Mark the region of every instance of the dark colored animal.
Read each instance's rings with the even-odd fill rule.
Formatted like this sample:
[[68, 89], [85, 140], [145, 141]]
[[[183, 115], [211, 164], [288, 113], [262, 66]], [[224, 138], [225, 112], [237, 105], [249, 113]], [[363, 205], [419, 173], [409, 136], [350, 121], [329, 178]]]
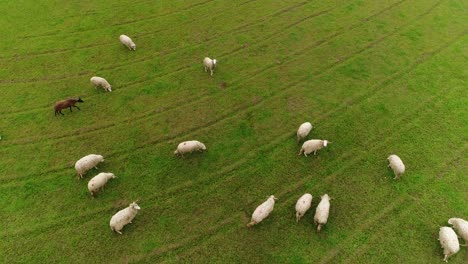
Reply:
[[65, 115], [60, 111], [67, 108], [71, 109], [70, 110], [71, 113], [72, 111], [72, 106], [77, 108], [79, 111], [80, 109], [79, 107], [75, 105], [77, 102], [81, 102], [81, 103], [85, 102], [80, 98], [76, 98], [78, 99], [70, 98], [72, 99], [68, 99], [56, 102], [54, 107], [55, 113], [56, 116], [58, 114]]

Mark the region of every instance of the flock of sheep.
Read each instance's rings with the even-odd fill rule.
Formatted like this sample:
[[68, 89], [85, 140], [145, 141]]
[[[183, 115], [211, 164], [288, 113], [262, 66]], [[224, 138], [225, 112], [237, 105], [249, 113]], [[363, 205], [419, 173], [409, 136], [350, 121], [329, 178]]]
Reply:
[[[458, 252], [460, 247], [456, 231], [461, 238], [468, 242], [468, 222], [460, 218], [452, 218], [447, 221], [454, 227], [440, 227], [439, 240], [444, 252], [444, 261], [454, 254]], [[132, 222], [137, 213], [141, 209], [136, 202], [132, 202], [129, 206], [119, 211], [111, 217], [110, 224], [111, 230], [120, 234], [124, 226]], [[266, 219], [274, 208], [276, 197], [272, 194], [268, 199], [257, 207], [253, 213], [250, 221], [246, 226], [251, 227]], [[323, 194], [315, 212], [314, 221], [318, 232], [327, 222], [330, 210], [330, 198], [328, 194]], [[81, 179], [91, 168], [97, 168], [98, 163], [105, 162], [102, 155], [91, 154], [82, 158], [76, 162], [75, 167], [77, 174]], [[88, 183], [88, 189], [93, 199], [98, 191], [103, 189], [108, 180], [116, 178], [116, 176], [112, 173], [101, 172], [92, 178]], [[312, 139], [304, 142], [299, 151], [298, 155], [304, 154], [305, 157], [313, 152], [315, 156], [318, 151], [332, 142], [326, 140]], [[196, 140], [181, 142], [173, 154], [182, 156], [196, 151], [202, 151], [206, 150], [205, 144]], [[296, 212], [296, 221], [298, 222], [310, 208], [313, 198], [311, 194], [307, 193], [299, 198], [295, 206]], [[389, 164], [395, 175], [395, 179], [399, 179], [405, 171], [405, 166], [402, 160], [396, 155], [390, 155], [388, 158]], [[78, 102], [83, 102], [81, 98], [57, 101], [54, 108], [56, 114], [62, 114], [61, 110], [68, 108], [72, 111], [72, 106], [80, 110], [75, 104]], [[309, 134], [313, 128], [311, 122], [304, 122], [298, 129], [296, 134], [298, 143], [305, 139]], [[112, 87], [108, 81], [101, 77], [94, 76], [90, 80], [95, 87], [102, 87], [105, 91], [112, 92]], [[207, 57], [202, 61], [206, 72], [209, 70], [212, 77], [218, 60]], [[136, 46], [130, 37], [122, 34], [119, 38], [122, 44], [130, 50], [136, 51]]]

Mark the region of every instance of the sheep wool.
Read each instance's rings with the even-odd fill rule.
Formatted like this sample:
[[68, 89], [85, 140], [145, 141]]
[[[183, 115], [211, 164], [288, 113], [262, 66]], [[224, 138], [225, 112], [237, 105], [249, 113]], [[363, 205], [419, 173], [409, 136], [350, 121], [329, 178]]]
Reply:
[[205, 57], [203, 61], [205, 72], [207, 72], [209, 68], [212, 77], [213, 74], [216, 66], [217, 61], [218, 60], [214, 59], [213, 60], [208, 57]]
[[322, 226], [322, 225], [326, 225], [329, 214], [330, 206], [330, 197], [326, 194], [322, 196], [321, 195], [321, 200], [316, 209], [316, 212], [314, 218], [314, 222], [317, 226], [317, 231], [320, 231]]
[[107, 80], [101, 77], [100, 77], [95, 76], [90, 79], [91, 82], [95, 87], [97, 90], [97, 87], [101, 87], [106, 91], [110, 92], [112, 91], [112, 87], [108, 82]]
[[177, 148], [174, 152], [174, 155], [182, 155], [187, 153], [191, 153], [195, 151], [197, 151], [201, 152], [205, 150], [206, 150], [206, 146], [202, 143], [196, 140], [192, 140], [190, 141], [186, 141], [179, 144]]
[[298, 154], [299, 155], [301, 155], [303, 152], [306, 157], [307, 157], [307, 155], [313, 152], [315, 156], [317, 151], [327, 146], [330, 142], [326, 140], [323, 140], [313, 139], [304, 142]]
[[88, 189], [92, 196], [94, 197], [95, 194], [100, 190], [104, 189], [105, 184], [106, 184], [109, 179], [113, 179], [117, 178], [113, 173], [109, 173], [101, 172], [90, 180], [88, 183]]
[[252, 215], [251, 222], [247, 224], [247, 227], [251, 227], [259, 223], [269, 216], [269, 215], [273, 210], [275, 202], [277, 199], [275, 196], [271, 195], [266, 201], [257, 207]]
[[97, 165], [101, 162], [104, 162], [104, 159], [102, 155], [90, 154], [80, 159], [75, 163], [75, 167], [76, 171], [80, 178], [83, 178], [83, 175], [89, 170], [93, 168], [93, 167], [97, 169]]
[[443, 250], [444, 257], [443, 261], [448, 262], [448, 258], [453, 255], [457, 253], [459, 251], [460, 247], [457, 235], [453, 229], [449, 227], [441, 227], [439, 233], [439, 241]]
[[140, 209], [142, 209], [135, 203], [137, 202], [133, 202], [126, 208], [121, 210], [114, 215], [112, 217], [110, 221], [110, 226], [112, 231], [122, 234], [121, 230], [122, 230], [124, 226], [130, 223], [132, 223], [132, 221], [137, 214]]
[[459, 236], [460, 237], [465, 241], [465, 244], [461, 246], [468, 246], [468, 221], [465, 220], [461, 218], [450, 218], [448, 221], [449, 224], [453, 225], [453, 228]]
[[297, 141], [298, 143], [305, 138], [309, 134], [312, 129], [313, 128], [311, 123], [310, 122], [306, 122], [302, 124], [301, 124], [297, 131]]
[[298, 199], [298, 200], [295, 207], [296, 211], [296, 221], [298, 222], [303, 215], [310, 209], [312, 200], [313, 198], [311, 194], [307, 193], [306, 193]]
[[122, 34], [122, 35], [119, 36], [119, 39], [123, 45], [127, 47], [130, 50], [136, 50], [136, 46], [135, 44], [130, 37], [127, 36]]
[[395, 176], [394, 179], [399, 179], [401, 176], [405, 171], [405, 166], [400, 158], [396, 155], [391, 154], [388, 158], [389, 163], [388, 167], [391, 167], [394, 172]]

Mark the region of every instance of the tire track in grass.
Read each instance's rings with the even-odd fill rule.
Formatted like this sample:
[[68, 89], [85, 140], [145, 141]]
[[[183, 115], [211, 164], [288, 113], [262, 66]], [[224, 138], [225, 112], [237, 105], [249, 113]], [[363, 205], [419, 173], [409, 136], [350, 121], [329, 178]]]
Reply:
[[[356, 23], [350, 27], [344, 29], [340, 32], [332, 35], [324, 39], [319, 41], [312, 45], [300, 50], [295, 53], [296, 56], [307, 50], [310, 50], [311, 48], [318, 47], [338, 36], [344, 34], [350, 30], [360, 26], [371, 20], [373, 18], [377, 16], [377, 14], [381, 14], [394, 8], [398, 4], [394, 4], [390, 6], [362, 20], [365, 22]], [[10, 114], [16, 114], [34, 111], [41, 109], [49, 108], [51, 106], [41, 106], [43, 107], [33, 109], [5, 112], [0, 113], [1, 115]], [[269, 69], [279, 66], [275, 63], [273, 63], [263, 69], [258, 71], [245, 80], [249, 80], [265, 72]], [[154, 79], [133, 82], [121, 85], [125, 87], [130, 87], [137, 84], [145, 83], [149, 81], [155, 81], [156, 78]], [[201, 98], [193, 103], [193, 105], [199, 103], [203, 99], [205, 99], [205, 96], [202, 96]], [[178, 107], [176, 103], [171, 109]], [[399, 4], [405, 1], [407, 1], [403, 0], [398, 3]], [[89, 97], [95, 97], [93, 96], [86, 96]], [[122, 88], [118, 89], [122, 91]], [[205, 93], [208, 95], [211, 93]], [[238, 78], [241, 80], [243, 78]]]
[[[72, 76], [66, 75], [52, 75], [21, 80], [15, 79], [6, 79], [0, 80], [0, 84], [26, 84], [42, 82], [48, 83], [50, 81], [61, 81], [65, 80], [74, 79], [87, 75], [91, 75], [94, 71], [82, 71]], [[304, 22], [310, 19], [327, 13], [337, 7], [333, 7], [313, 14], [294, 22], [267, 36], [256, 42], [257, 46], [259, 46], [264, 43], [271, 38], [280, 34], [296, 25]], [[144, 62], [153, 60], [158, 57], [159, 53], [154, 54], [150, 55], [132, 61], [116, 65], [98, 68], [97, 71], [109, 71], [114, 70], [118, 68], [125, 67], [130, 67], [137, 64]], [[155, 76], [158, 78], [165, 76], [174, 74], [179, 73], [184, 70], [195, 67], [192, 63], [191, 64], [187, 64], [177, 68], [169, 72], [166, 72], [161, 75]], [[243, 45], [236, 48], [228, 52], [222, 53], [217, 57], [224, 57], [228, 55], [233, 55], [240, 51], [244, 49]], [[180, 51], [180, 49], [174, 49], [173, 53], [167, 53], [166, 56], [171, 55], [176, 53]], [[206, 43], [197, 45], [199, 46], [206, 45]]]
[[[166, 193], [162, 194], [149, 195], [144, 198], [145, 203], [156, 204], [154, 199], [161, 200], [161, 196], [166, 203], [169, 201], [177, 202], [177, 199], [173, 198], [173, 194], [190, 187], [194, 184], [202, 184], [206, 181], [207, 183], [212, 182], [212, 179], [222, 179], [219, 181], [215, 181], [213, 185], [203, 190], [203, 194], [212, 192], [212, 188], [217, 188], [225, 182], [230, 180], [233, 176], [226, 178], [222, 176], [231, 172], [251, 159], [250, 157], [245, 157], [240, 165], [237, 163], [225, 168], [215, 174], [215, 177], [211, 177], [195, 183], [191, 182], [186, 182], [173, 188], [168, 188]], [[55, 227], [65, 226], [66, 223], [77, 217], [87, 217], [99, 214], [105, 211], [111, 210], [114, 206], [107, 206], [91, 213], [81, 214], [77, 216], [67, 217], [66, 220], [59, 220], [27, 230], [21, 230], [11, 233], [0, 234], [0, 237], [25, 235], [45, 231]], [[402, 116], [397, 122], [396, 127], [401, 128], [405, 131], [411, 129], [413, 124], [408, 122], [407, 119], [412, 117], [418, 112], [428, 108], [426, 102], [441, 103], [444, 101], [441, 95], [447, 95], [447, 88], [419, 105], [415, 112], [405, 112], [406, 115]], [[350, 160], [346, 156], [354, 156], [347, 153], [345, 153], [338, 158], [336, 162], [329, 165], [331, 168], [337, 164], [346, 164], [337, 171], [328, 177], [323, 179], [322, 182], [314, 186], [312, 190], [320, 189], [329, 184], [341, 173], [350, 167], [363, 159], [363, 157]], [[294, 200], [295, 196], [288, 195], [301, 187], [313, 177], [309, 177], [300, 181], [291, 188], [289, 188], [279, 193], [278, 197], [290, 197], [282, 200], [282, 204], [288, 204], [289, 200]], [[279, 139], [263, 146], [259, 147], [261, 153], [268, 149], [273, 149], [286, 140], [291, 137], [289, 132], [279, 137]], [[381, 144], [374, 144], [372, 149], [377, 149], [387, 144], [392, 137], [388, 135], [387, 140], [378, 142]], [[401, 134], [401, 131], [394, 129], [395, 125], [392, 125], [385, 134]], [[385, 213], [384, 211], [389, 210], [394, 206], [400, 202], [396, 201], [383, 209], [379, 214]], [[367, 143], [377, 140], [377, 135], [373, 138], [369, 138], [363, 145], [370, 145]], [[200, 237], [198, 234], [196, 237], [191, 237], [188, 241], [190, 242]], [[431, 113], [426, 111], [423, 115], [419, 115], [418, 119]], [[230, 222], [233, 221], [236, 215], [226, 219]], [[398, 123], [404, 123], [408, 126], [399, 126]], [[182, 243], [176, 243], [177, 247], [181, 247]], [[434, 102], [433, 99], [439, 99], [439, 102]], [[246, 155], [250, 155], [256, 151], [252, 151]], [[159, 207], [157, 206], [149, 206], [147, 208]], [[161, 253], [167, 252], [164, 249]], [[434, 109], [433, 107], [428, 109]]]
[[[353, 230], [356, 233], [362, 233], [362, 231], [370, 228], [376, 225], [384, 219], [384, 217], [392, 213], [397, 209], [401, 209], [402, 204], [410, 207], [408, 200], [409, 200], [409, 196], [405, 194], [385, 207], [376, 214], [372, 214], [369, 212], [364, 213], [361, 215], [373, 215], [372, 219], [367, 218], [357, 226], [357, 229]], [[343, 245], [347, 245], [357, 237], [355, 235], [351, 235], [340, 243], [341, 248], [336, 247], [325, 257], [321, 259], [320, 263], [329, 263], [343, 249]], [[288, 189], [278, 194], [277, 197], [289, 197], [281, 200], [283, 205], [293, 203], [296, 197], [292, 195], [288, 195], [293, 191]], [[425, 109], [426, 109], [425, 104], [428, 102], [433, 102], [433, 99], [440, 99], [438, 103], [445, 102], [440, 98], [445, 92], [450, 89], [448, 88], [427, 100], [421, 105], [417, 109], [416, 113]], [[311, 190], [323, 189], [323, 186], [331, 185], [331, 181], [336, 177], [327, 177], [319, 184], [315, 185]], [[346, 165], [340, 169], [340, 173], [335, 172], [333, 175], [335, 176], [345, 171], [349, 167], [355, 164], [364, 158], [359, 158]], [[397, 124], [402, 123], [408, 124], [407, 119], [415, 115], [415, 111], [410, 113], [406, 112], [406, 116], [398, 120]], [[295, 186], [294, 191], [303, 186], [305, 182], [310, 181], [310, 178]], [[350, 155], [346, 153], [340, 157], [340, 161], [334, 162], [338, 164], [343, 164], [342, 158]], [[401, 134], [394, 129], [395, 125], [392, 125], [392, 127], [388, 129], [395, 134]], [[230, 180], [223, 177], [223, 181], [215, 183], [222, 185], [224, 181]], [[385, 140], [383, 144], [379, 144], [375, 149], [382, 147], [382, 145], [387, 145]], [[377, 140], [377, 136], [366, 141], [369, 142]], [[208, 193], [212, 192], [212, 188], [203, 190]], [[405, 130], [410, 130], [412, 124]], [[393, 133], [386, 132], [383, 134], [391, 134]], [[147, 196], [146, 200], [151, 201]], [[337, 164], [334, 164], [329, 166], [332, 167]], [[210, 187], [220, 187], [211, 185]], [[187, 246], [185, 245], [180, 245], [180, 247]], [[402, 126], [396, 125], [397, 128]], [[386, 138], [393, 138], [390, 136]], [[289, 137], [291, 136], [287, 135], [285, 136]], [[366, 143], [365, 145], [370, 145]]]
[[[308, 3], [309, 2], [301, 2], [300, 4], [280, 9], [280, 10], [273, 13], [265, 16], [260, 19], [255, 20], [216, 35], [214, 37], [206, 39], [203, 43], [196, 45], [196, 47], [202, 46], [215, 41], [224, 36], [235, 33], [239, 30], [243, 30], [249, 28], [258, 24], [264, 22], [269, 18], [273, 18], [279, 14], [290, 11], [296, 8], [298, 8]], [[20, 58], [34, 58], [38, 56], [69, 52], [103, 46], [110, 46], [117, 45], [116, 42], [102, 42], [100, 43], [90, 44], [68, 49], [59, 49], [27, 54], [16, 56], [0, 58], [0, 59], [11, 59], [9, 60]], [[171, 32], [173, 28], [163, 28], [156, 30], [137, 33], [134, 36], [135, 40], [143, 36], [149, 36], [148, 40], [156, 36], [155, 34], [167, 31]], [[195, 47], [192, 45], [188, 45], [188, 46], [170, 49], [166, 55], [171, 54]], [[210, 17], [213, 19], [227, 15], [222, 12], [223, 9], [212, 11], [218, 13], [223, 13], [220, 15]], [[181, 27], [193, 24], [193, 21], [191, 21], [180, 25]], [[157, 55], [161, 55], [161, 52], [158, 52]]]
[[185, 12], [197, 7], [204, 5], [211, 2], [215, 1], [217, 0], [204, 0], [204, 1], [192, 4], [184, 8], [170, 12], [161, 14], [153, 15], [144, 18], [129, 20], [122, 22], [115, 23], [111, 25], [106, 27], [102, 27], [95, 29], [83, 30], [60, 33], [51, 32], [47, 33], [43, 33], [36, 35], [28, 35], [19, 37], [23, 39], [28, 39], [44, 37], [59, 36], [61, 37], [66, 36], [83, 33], [88, 33], [105, 29], [114, 28], [112, 27], [127, 25], [145, 21], [151, 20], [155, 18], [164, 17]]
[[[332, 253], [326, 256], [320, 263], [327, 263], [334, 259], [344, 248], [346, 244], [350, 244], [351, 241], [357, 237], [353, 236], [345, 241], [340, 243], [341, 247], [335, 247]], [[414, 197], [422, 193], [424, 189], [416, 189], [416, 188], [412, 190], [411, 196], [410, 194], [403, 194], [408, 197], [406, 204], [413, 205], [415, 200], [418, 200]], [[352, 260], [360, 256], [369, 248], [369, 244], [373, 243], [368, 243], [365, 245], [360, 247], [356, 253], [347, 258], [345, 262], [350, 263], [354, 263], [349, 261], [350, 258]], [[466, 152], [467, 148], [467, 143], [461, 149], [461, 151], [457, 151], [456, 158], [453, 160], [459, 160], [462, 155]], [[430, 182], [437, 180], [437, 175], [426, 179], [419, 184], [422, 186], [424, 186]], [[379, 233], [375, 233], [372, 237], [370, 242], [375, 241], [379, 237], [380, 237]], [[440, 169], [441, 172], [445, 170], [445, 166]], [[450, 162], [442, 162], [445, 163], [452, 163]], [[364, 230], [364, 229], [358, 231], [360, 232]], [[438, 175], [439, 173], [434, 174]], [[410, 212], [412, 211], [407, 210]]]
[[[293, 85], [289, 85], [283, 90], [275, 95], [275, 94], [258, 103], [246, 108], [238, 107], [231, 113], [223, 115], [220, 119], [206, 123], [205, 125], [200, 126], [190, 129], [191, 133], [188, 133], [188, 135], [195, 135], [201, 131], [209, 129], [216, 124], [222, 121], [225, 121], [229, 118], [234, 118], [239, 115], [244, 114], [263, 105], [266, 101], [283, 94], [292, 89], [302, 82], [301, 80]], [[437, 54], [455, 42], [460, 38], [466, 34], [466, 30], [461, 34], [456, 35], [453, 39], [431, 52], [423, 54], [409, 69], [405, 69], [405, 71], [401, 71], [394, 75], [392, 75], [392, 78], [396, 78], [401, 75], [410, 71], [427, 59]], [[173, 141], [187, 136], [183, 131], [173, 136], [163, 137], [159, 139], [149, 141], [131, 150], [135, 150], [152, 146], [165, 141]], [[37, 174], [33, 174], [25, 176], [6, 179], [1, 179], [0, 182], [18, 181], [19, 180], [35, 176], [39, 176], [50, 173], [48, 171], [46, 172]], [[360, 97], [358, 96], [358, 100], [362, 100], [379, 89], [374, 87], [371, 91]], [[105, 156], [110, 156], [121, 155], [128, 152], [128, 149], [111, 153]], [[333, 112], [339, 111], [344, 108], [349, 106], [350, 103], [346, 102], [339, 107]], [[55, 169], [52, 171], [57, 172], [61, 171], [63, 172], [67, 170], [67, 167]], [[340, 61], [342, 63], [357, 53], [355, 53]], [[371, 49], [374, 45], [370, 44], [366, 46]], [[363, 51], [357, 51], [358, 55]], [[327, 67], [327, 70], [331, 69], [333, 67]], [[325, 114], [326, 118], [329, 114]], [[322, 74], [326, 71], [322, 71], [321, 74]], [[320, 73], [316, 76], [319, 77]], [[376, 40], [380, 42], [382, 40]], [[243, 109], [243, 111], [239, 110]]]
[[[146, 118], [151, 117], [157, 114], [175, 109], [177, 109], [179, 105], [186, 103], [184, 102], [178, 102], [172, 106], [166, 107], [163, 112], [158, 109], [152, 110], [148, 112], [138, 116], [121, 121], [114, 122], [110, 124], [99, 127], [95, 129], [90, 129], [86, 130], [86, 133], [80, 133], [74, 135], [79, 136], [100, 130], [105, 129], [124, 123], [139, 121]], [[10, 144], [4, 146], [15, 145], [20, 145], [33, 143], [38, 142], [45, 140], [52, 140], [64, 138], [66, 137], [69, 138], [68, 134], [66, 135], [64, 134], [58, 137], [52, 136], [48, 138], [43, 138], [39, 140], [35, 139], [30, 139], [23, 143], [17, 142], [13, 142]], [[278, 67], [277, 63], [273, 63], [257, 72], [252, 75], [248, 78], [240, 79], [236, 80], [235, 82], [242, 80], [244, 82], [252, 79], [272, 68]], [[198, 104], [202, 101], [210, 97], [201, 96], [199, 100], [193, 101], [188, 106], [192, 106]], [[297, 51], [295, 55], [297, 55], [307, 50], [311, 50], [311, 45], [303, 50]], [[317, 43], [317, 47], [326, 42], [324, 41], [320, 41]], [[362, 25], [364, 23], [359, 23], [350, 27], [355, 29], [356, 25]], [[211, 93], [207, 92], [206, 95], [211, 95]], [[347, 31], [348, 30], [343, 30], [342, 34]], [[328, 38], [327, 42], [332, 39], [333, 38]], [[321, 73], [318, 70], [315, 74]], [[389, 10], [390, 8], [388, 7], [384, 10]], [[335, 38], [338, 34], [333, 34]], [[375, 14], [371, 16], [375, 18]], [[369, 21], [369, 19], [365, 19], [365, 21]], [[382, 14], [382, 11], [377, 12]], [[132, 84], [128, 84], [127, 87], [131, 85]], [[396, 6], [395, 4], [391, 6]], [[297, 60], [299, 58], [294, 58]]]

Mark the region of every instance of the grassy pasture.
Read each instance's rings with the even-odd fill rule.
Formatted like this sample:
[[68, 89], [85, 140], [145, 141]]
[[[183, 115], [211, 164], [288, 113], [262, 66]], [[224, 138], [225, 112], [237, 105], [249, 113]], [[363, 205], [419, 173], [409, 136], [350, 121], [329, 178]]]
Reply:
[[[0, 44], [0, 210], [0, 262], [9, 263], [128, 263], [191, 262], [202, 263], [440, 263], [443, 256], [438, 240], [438, 228], [453, 216], [468, 218], [467, 105], [467, 3], [459, 0], [299, 1], [224, 0], [122, 1], [20, 1], [0, 0], [0, 10], [9, 10], [0, 17], [3, 35]], [[99, 171], [93, 170], [81, 181], [76, 178], [73, 165], [76, 160], [89, 153], [103, 154], [107, 160], [98, 170], [114, 172], [117, 176], [96, 199], [90, 199], [86, 182]], [[294, 131], [305, 120], [315, 125], [309, 138], [327, 139], [334, 142], [314, 156], [299, 157]], [[142, 211], [120, 236], [112, 233], [108, 225], [111, 215], [137, 198]], [[279, 198], [271, 216], [252, 230], [245, 227], [253, 210], [271, 194]], [[324, 192], [333, 197], [329, 223], [317, 234], [313, 225], [313, 212]], [[180, 141], [198, 139], [206, 144], [209, 152], [175, 159], [172, 154]], [[52, 109], [54, 102], [71, 96], [82, 96], [81, 110], [55, 118]], [[295, 222], [294, 202], [306, 191], [314, 195], [313, 207], [299, 223]], [[406, 164], [407, 171], [400, 181], [393, 181], [385, 158], [396, 152]], [[88, 81], [94, 75], [105, 77], [113, 86], [113, 93], [95, 90]], [[218, 59], [218, 66], [213, 77], [203, 71], [202, 60], [205, 56]], [[137, 44], [137, 52], [130, 52], [118, 42], [119, 34], [128, 34]], [[467, 248], [462, 248], [449, 263], [467, 263]]]

